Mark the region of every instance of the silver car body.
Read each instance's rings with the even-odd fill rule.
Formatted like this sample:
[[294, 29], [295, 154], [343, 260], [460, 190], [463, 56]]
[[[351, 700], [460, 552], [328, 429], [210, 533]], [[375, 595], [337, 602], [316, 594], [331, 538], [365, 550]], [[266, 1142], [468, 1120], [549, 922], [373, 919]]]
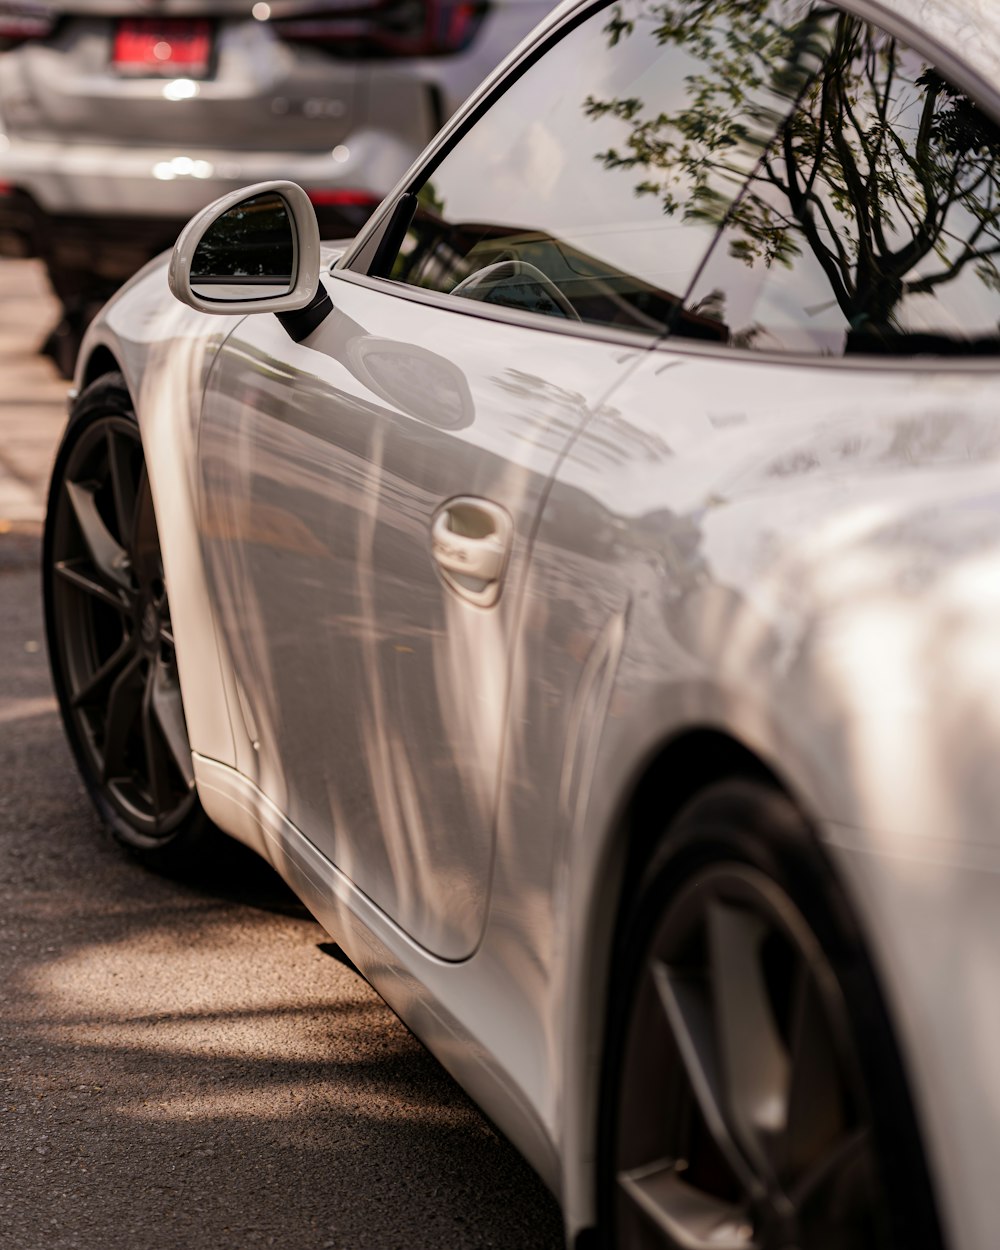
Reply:
[[[294, 344], [273, 317], [203, 317], [168, 297], [163, 263], [153, 263], [91, 326], [78, 369], [78, 386], [112, 366], [123, 370], [140, 418], [161, 536], [199, 797], [214, 820], [271, 861], [397, 1011], [527, 1156], [563, 1201], [569, 1234], [592, 1223], [597, 1086], [610, 940], [627, 843], [628, 800], [651, 775], [683, 800], [686, 771], [724, 741], [752, 754], [775, 774], [813, 820], [854, 905], [898, 1030], [950, 1247], [994, 1250], [1000, 1210], [993, 1165], [1000, 1126], [1000, 845], [996, 836], [1000, 588], [1000, 373], [993, 361], [780, 361], [687, 341], [655, 344], [397, 292], [351, 273], [333, 253], [325, 283], [335, 309], [307, 342]], [[439, 507], [464, 495], [497, 501], [514, 526], [501, 601], [488, 611], [454, 596], [434, 571], [430, 533]], [[979, 0], [857, 4], [949, 63], [956, 48], [980, 76], [980, 99], [1000, 114], [1000, 19]]]

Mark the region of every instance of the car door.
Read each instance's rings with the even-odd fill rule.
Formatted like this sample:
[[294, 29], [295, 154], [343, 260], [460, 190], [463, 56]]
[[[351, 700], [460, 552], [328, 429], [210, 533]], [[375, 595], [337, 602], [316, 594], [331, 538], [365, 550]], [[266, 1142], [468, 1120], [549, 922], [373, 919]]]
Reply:
[[[691, 148], [637, 161], [612, 155], [628, 140], [635, 99], [660, 112], [681, 100], [686, 75], [698, 68], [692, 27], [665, 34], [635, 4], [583, 11], [555, 28], [544, 56], [527, 59], [433, 150], [386, 215], [326, 281], [334, 309], [306, 339], [295, 343], [272, 317], [249, 317], [226, 342], [206, 389], [200, 447], [203, 525], [224, 640], [239, 679], [234, 718], [253, 744], [242, 763], [269, 799], [370, 898], [419, 943], [445, 959], [469, 956], [480, 938], [489, 894], [495, 803], [520, 590], [547, 487], [566, 445], [675, 317], [683, 316], [688, 333], [711, 339], [720, 333], [709, 309], [688, 308], [684, 299], [725, 213], [787, 108], [795, 73], [778, 90], [762, 83], [754, 102], [759, 126], [728, 143], [725, 170], [714, 183], [686, 166]], [[793, 68], [804, 42], [770, 48]], [[774, 19], [793, 0], [768, 7], [763, 31], [783, 33]], [[711, 192], [713, 213], [695, 211]]]

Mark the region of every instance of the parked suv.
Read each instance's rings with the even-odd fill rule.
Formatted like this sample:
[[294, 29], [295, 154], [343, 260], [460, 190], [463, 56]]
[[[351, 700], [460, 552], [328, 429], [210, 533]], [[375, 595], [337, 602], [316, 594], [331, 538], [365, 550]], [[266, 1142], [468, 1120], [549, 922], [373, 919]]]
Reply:
[[224, 192], [265, 178], [288, 177], [305, 186], [317, 209], [325, 238], [352, 234], [455, 107], [551, 6], [546, 0], [260, 0], [149, 0], [139, 5], [117, 0], [74, 0], [53, 8], [33, 0], [0, 0], [0, 256], [40, 256], [65, 312], [56, 354], [70, 365], [79, 335], [91, 312], [148, 258], [172, 244], [180, 227], [194, 212]]

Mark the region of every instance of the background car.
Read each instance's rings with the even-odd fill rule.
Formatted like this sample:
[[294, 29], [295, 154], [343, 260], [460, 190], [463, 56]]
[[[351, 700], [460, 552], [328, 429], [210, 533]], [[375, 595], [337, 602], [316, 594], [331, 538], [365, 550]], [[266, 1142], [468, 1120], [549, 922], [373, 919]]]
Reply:
[[83, 0], [51, 5], [30, 0], [2, 0], [0, 21], [0, 256], [41, 256], [65, 313], [60, 335], [52, 342], [58, 361], [70, 371], [86, 317], [150, 257], [169, 247], [190, 215], [227, 190], [269, 177], [291, 177], [309, 190], [327, 238], [352, 234], [458, 104], [551, 6], [541, 0], [364, 0], [348, 5], [289, 0], [252, 4], [231, 0], [169, 1], [151, 6]]
[[1000, 869], [996, 621], [1000, 602], [1000, 21], [974, 0], [923, 0], [918, 28], [906, 1], [694, 0], [563, 5], [427, 148], [354, 241], [324, 251], [307, 193], [283, 181], [238, 190], [190, 222], [166, 267], [152, 264], [94, 322], [77, 371], [79, 394], [55, 469], [44, 552], [49, 645], [67, 733], [96, 806], [121, 841], [156, 864], [198, 863], [214, 824], [267, 856], [389, 1002], [525, 1154], [562, 1200], [569, 1245], [747, 1250], [994, 1250], [1000, 1207], [993, 1162], [1000, 1134]]

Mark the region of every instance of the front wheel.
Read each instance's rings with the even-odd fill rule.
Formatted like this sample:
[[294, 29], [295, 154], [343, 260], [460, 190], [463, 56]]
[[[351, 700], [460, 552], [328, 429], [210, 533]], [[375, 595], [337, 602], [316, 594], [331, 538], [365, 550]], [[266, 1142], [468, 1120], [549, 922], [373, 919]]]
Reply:
[[675, 824], [642, 881], [625, 924], [611, 1014], [602, 1149], [603, 1243], [618, 1250], [878, 1250], [940, 1247], [926, 1173], [898, 1061], [857, 934], [847, 931], [845, 909], [797, 811], [784, 797], [761, 785], [742, 781], [716, 787], [695, 800]]
[[50, 491], [43, 552], [46, 629], [54, 683], [68, 737], [85, 784], [101, 817], [120, 841], [155, 866], [169, 871], [188, 867], [214, 843], [215, 833], [198, 800], [177, 671], [174, 641], [156, 521], [137, 422], [121, 375], [108, 375], [87, 388], [77, 402], [56, 459]]

